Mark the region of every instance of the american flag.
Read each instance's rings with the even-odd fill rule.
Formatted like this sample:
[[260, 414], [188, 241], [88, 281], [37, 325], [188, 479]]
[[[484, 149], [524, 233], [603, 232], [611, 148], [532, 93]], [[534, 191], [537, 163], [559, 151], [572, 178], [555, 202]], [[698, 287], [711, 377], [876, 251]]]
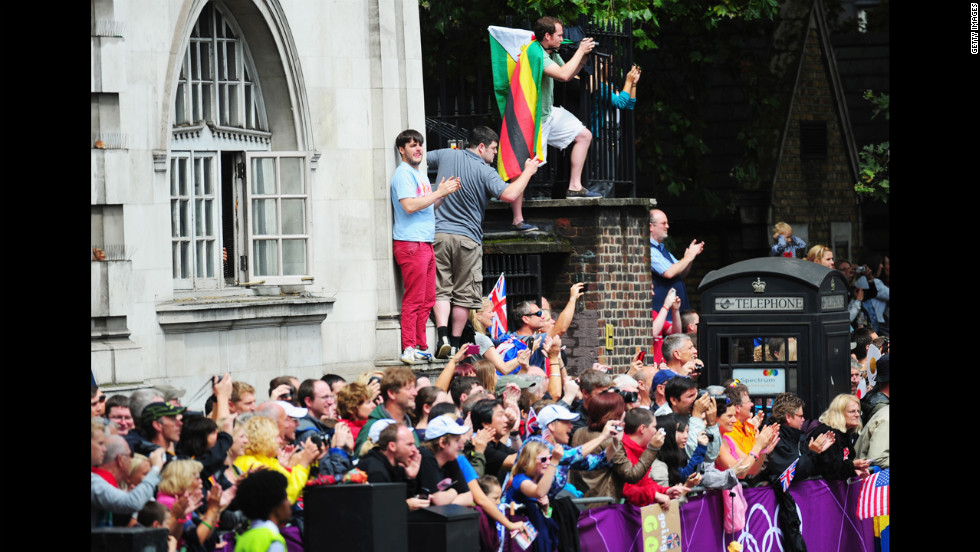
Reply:
[[492, 321], [490, 330], [492, 339], [496, 341], [507, 332], [506, 290], [504, 273], [502, 273], [491, 290], [488, 298], [492, 306]]
[[866, 519], [872, 517], [889, 515], [889, 476], [890, 468], [886, 468], [868, 477], [863, 481], [858, 500], [857, 515], [858, 519]]
[[789, 465], [785, 471], [780, 475], [779, 479], [781, 483], [782, 489], [784, 492], [788, 489], [792, 480], [795, 475], [795, 470], [799, 460], [798, 457], [793, 463]]

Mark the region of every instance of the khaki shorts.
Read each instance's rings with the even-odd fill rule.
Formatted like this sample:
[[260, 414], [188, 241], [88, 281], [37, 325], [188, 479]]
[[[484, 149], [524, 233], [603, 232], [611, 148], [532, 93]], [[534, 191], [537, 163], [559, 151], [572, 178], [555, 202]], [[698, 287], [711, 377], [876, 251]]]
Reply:
[[453, 305], [478, 310], [482, 305], [482, 245], [465, 236], [455, 234], [435, 233], [434, 248], [437, 277], [437, 301], [450, 301]]

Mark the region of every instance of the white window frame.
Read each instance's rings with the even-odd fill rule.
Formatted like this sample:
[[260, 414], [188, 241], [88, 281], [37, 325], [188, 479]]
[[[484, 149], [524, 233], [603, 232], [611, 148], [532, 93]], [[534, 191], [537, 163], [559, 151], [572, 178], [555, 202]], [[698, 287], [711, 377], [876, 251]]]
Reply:
[[234, 19], [226, 15], [222, 8], [213, 2], [204, 7], [211, 12], [210, 28], [202, 30], [200, 17], [196, 23], [184, 53], [178, 80], [174, 107], [174, 121], [177, 126], [194, 125], [209, 123], [225, 128], [237, 128], [249, 130], [264, 130], [268, 128], [259, 82], [253, 78], [254, 70], [250, 52]]
[[[245, 174], [246, 214], [244, 223], [247, 242], [244, 250], [248, 256], [247, 268], [250, 282], [261, 281], [269, 285], [290, 285], [307, 284], [312, 281], [312, 237], [313, 233], [311, 188], [312, 184], [311, 156], [310, 152], [245, 152]], [[284, 242], [301, 240], [304, 244], [304, 269], [298, 273], [287, 273], [284, 263]], [[274, 164], [274, 189], [258, 193], [253, 185], [258, 177], [254, 171], [254, 163], [263, 159], [272, 159]], [[302, 180], [299, 192], [285, 190], [281, 168], [283, 159], [300, 159], [302, 164], [299, 173]], [[275, 273], [261, 273], [257, 263], [259, 242], [275, 243]], [[283, 204], [292, 201], [303, 201], [302, 215], [305, 219], [296, 227], [284, 229]], [[255, 205], [260, 202], [271, 201], [276, 206], [271, 211], [275, 216], [272, 227], [259, 230]]]
[[[214, 289], [220, 287], [222, 278], [221, 248], [222, 239], [220, 212], [221, 182], [218, 176], [219, 154], [213, 151], [191, 151], [174, 152], [170, 159], [171, 234], [172, 272], [175, 289]], [[185, 176], [184, 189], [179, 189], [181, 176]], [[211, 184], [209, 191], [205, 186], [209, 180]]]

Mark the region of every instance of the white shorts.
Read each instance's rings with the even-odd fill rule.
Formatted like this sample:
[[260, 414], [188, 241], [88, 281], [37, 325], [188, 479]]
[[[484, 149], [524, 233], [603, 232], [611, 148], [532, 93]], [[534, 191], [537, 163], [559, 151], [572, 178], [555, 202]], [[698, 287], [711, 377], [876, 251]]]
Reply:
[[543, 135], [543, 140], [547, 145], [556, 147], [563, 150], [571, 143], [585, 127], [578, 118], [562, 107], [554, 105], [549, 116], [542, 124], [541, 131]]

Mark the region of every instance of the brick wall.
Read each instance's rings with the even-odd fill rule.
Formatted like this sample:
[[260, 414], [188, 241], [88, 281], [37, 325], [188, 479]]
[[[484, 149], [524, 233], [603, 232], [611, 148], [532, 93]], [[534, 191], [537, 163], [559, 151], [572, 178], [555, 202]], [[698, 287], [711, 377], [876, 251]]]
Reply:
[[[798, 84], [789, 115], [789, 122], [778, 174], [773, 190], [772, 209], [773, 220], [809, 224], [809, 245], [830, 244], [830, 222], [852, 222], [852, 244], [858, 245], [858, 212], [855, 193], [853, 189], [854, 179], [849, 167], [849, 160], [836, 103], [827, 69], [827, 62], [815, 28], [811, 26], [806, 42]], [[801, 121], [821, 121], [827, 124], [827, 155], [825, 159], [801, 159]]]
[[[598, 362], [623, 370], [627, 369], [638, 346], [649, 351], [652, 347], [652, 322], [650, 308], [652, 284], [649, 265], [649, 211], [652, 207], [650, 199], [608, 199], [600, 203], [563, 200], [528, 201], [524, 206], [525, 217], [530, 221], [552, 220], [555, 237], [568, 244], [568, 255], [558, 257], [560, 266], [551, 267], [553, 276], [544, 286], [555, 317], [565, 307], [571, 285], [582, 280], [588, 284], [584, 297], [579, 300], [574, 320], [563, 340], [569, 360], [569, 373], [577, 374]], [[607, 323], [614, 325], [614, 349], [605, 350], [605, 327]], [[532, 242], [524, 242], [523, 247], [532, 247]], [[492, 216], [505, 214], [497, 211]]]

